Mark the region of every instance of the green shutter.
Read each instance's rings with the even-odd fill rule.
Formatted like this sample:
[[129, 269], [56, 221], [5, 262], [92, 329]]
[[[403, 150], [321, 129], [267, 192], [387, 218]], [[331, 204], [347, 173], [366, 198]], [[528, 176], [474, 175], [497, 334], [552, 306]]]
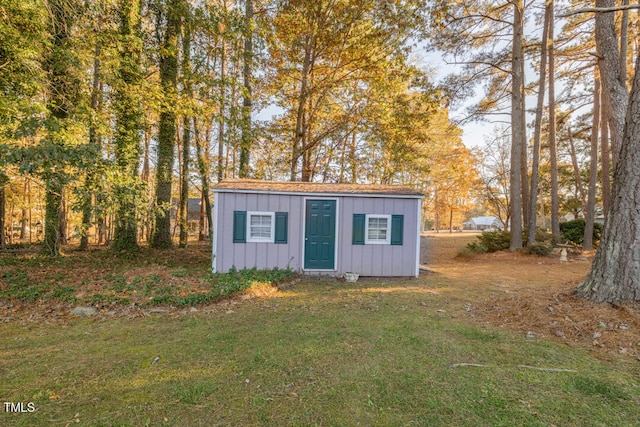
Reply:
[[403, 223], [404, 215], [392, 215], [391, 222], [391, 245], [403, 245]]
[[286, 244], [288, 235], [288, 214], [285, 212], [275, 212], [275, 237], [274, 242], [281, 244]]
[[247, 215], [246, 211], [234, 211], [233, 224], [233, 243], [246, 243], [246, 219]]
[[365, 245], [365, 226], [366, 214], [353, 214], [353, 223], [352, 240], [352, 244], [357, 245]]

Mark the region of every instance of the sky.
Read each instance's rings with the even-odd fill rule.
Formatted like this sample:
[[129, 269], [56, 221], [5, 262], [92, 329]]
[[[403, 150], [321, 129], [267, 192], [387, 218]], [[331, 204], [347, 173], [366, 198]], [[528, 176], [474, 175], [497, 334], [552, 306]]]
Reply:
[[[463, 124], [459, 125], [463, 131], [462, 139], [465, 145], [469, 148], [478, 148], [485, 145], [485, 140], [490, 137], [497, 123], [491, 123], [487, 121], [470, 121]], [[457, 71], [457, 66], [446, 63], [441, 53], [433, 51], [427, 52], [420, 52], [415, 57], [417, 64], [425, 68], [431, 69], [435, 73], [434, 77], [437, 83], [448, 75]], [[479, 101], [482, 94], [478, 93], [475, 97], [471, 98], [457, 110], [450, 110], [450, 119], [454, 122], [461, 119], [465, 116], [465, 108], [470, 105]]]

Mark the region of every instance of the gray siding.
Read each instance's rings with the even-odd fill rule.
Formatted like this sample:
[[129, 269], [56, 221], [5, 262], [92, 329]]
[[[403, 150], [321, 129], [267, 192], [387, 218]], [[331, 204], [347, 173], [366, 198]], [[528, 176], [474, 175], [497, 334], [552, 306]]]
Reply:
[[[346, 197], [341, 200], [341, 205], [339, 215], [342, 232], [338, 233], [339, 248], [338, 261], [338, 269], [342, 272], [356, 272], [365, 276], [414, 276], [416, 272], [416, 256], [418, 233], [418, 207], [420, 203], [420, 199], [375, 198], [361, 197]], [[352, 232], [353, 214], [404, 214], [403, 245], [382, 245], [376, 244], [352, 245]]]
[[[304, 213], [305, 199], [316, 199], [328, 198], [337, 199], [336, 269], [334, 273], [357, 272], [363, 276], [416, 276], [418, 225], [418, 206], [422, 200], [414, 198], [402, 198], [353, 196], [295, 195], [236, 193], [218, 192], [216, 196], [217, 206], [217, 222], [215, 226], [214, 265], [216, 271], [226, 272], [233, 266], [238, 269], [255, 267], [260, 269], [277, 267], [282, 268], [289, 267], [297, 271], [303, 271]], [[262, 243], [233, 243], [233, 214], [234, 210], [253, 211], [288, 212], [288, 244]], [[353, 213], [368, 214], [404, 214], [403, 245], [352, 245]]]

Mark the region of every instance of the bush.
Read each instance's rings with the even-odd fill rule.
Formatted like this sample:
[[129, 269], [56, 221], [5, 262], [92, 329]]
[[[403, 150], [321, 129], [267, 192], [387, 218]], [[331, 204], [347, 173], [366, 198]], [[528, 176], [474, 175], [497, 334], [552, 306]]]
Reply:
[[526, 252], [530, 254], [534, 254], [540, 256], [546, 256], [550, 254], [553, 250], [553, 246], [551, 244], [544, 242], [546, 243], [535, 243], [531, 245], [526, 247]]
[[[563, 239], [567, 242], [577, 245], [581, 245], [583, 242], [585, 226], [585, 219], [577, 219], [571, 221], [560, 223], [560, 229]], [[602, 224], [594, 223], [593, 237], [593, 241], [596, 246], [601, 237], [603, 228]]]
[[[548, 246], [552, 246], [553, 237], [550, 232], [536, 227], [535, 236], [535, 242], [547, 244]], [[528, 230], [526, 227], [523, 231], [523, 244], [526, 246], [528, 243]]]
[[510, 233], [507, 231], [484, 231], [481, 235], [476, 237], [480, 240], [479, 241], [470, 243], [458, 251], [458, 256], [463, 257], [471, 257], [476, 254], [499, 251], [504, 250], [509, 248], [510, 240]]
[[501, 251], [509, 248], [510, 244], [510, 235], [509, 231], [485, 231], [479, 236], [477, 236], [480, 242], [475, 244], [478, 244], [479, 248], [486, 248], [486, 252], [492, 252]]

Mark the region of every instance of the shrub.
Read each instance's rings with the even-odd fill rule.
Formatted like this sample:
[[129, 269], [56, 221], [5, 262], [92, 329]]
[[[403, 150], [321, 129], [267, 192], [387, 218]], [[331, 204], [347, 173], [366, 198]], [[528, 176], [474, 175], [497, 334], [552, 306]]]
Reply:
[[507, 231], [484, 231], [481, 235], [476, 237], [480, 240], [479, 241], [478, 248], [486, 248], [486, 252], [494, 252], [504, 250], [509, 248], [510, 242], [510, 233]]
[[[560, 223], [560, 230], [563, 238], [566, 242], [575, 244], [580, 246], [583, 242], [585, 226], [585, 219], [577, 219], [571, 221]], [[601, 237], [603, 228], [602, 224], [594, 223], [593, 238], [594, 245], [598, 243]]]
[[477, 236], [478, 242], [472, 242], [468, 244], [463, 248], [458, 251], [458, 256], [463, 257], [471, 257], [476, 254], [499, 251], [504, 250], [509, 248], [510, 234], [508, 231], [485, 231], [479, 236]]
[[[553, 237], [550, 232], [536, 227], [535, 236], [535, 242], [547, 244], [548, 246], [552, 246]], [[523, 244], [526, 246], [528, 243], [528, 230], [526, 227], [523, 231]]]
[[540, 256], [546, 256], [550, 254], [553, 250], [553, 246], [551, 244], [544, 242], [546, 243], [535, 243], [531, 245], [526, 247], [526, 252], [530, 254], [534, 254]]

